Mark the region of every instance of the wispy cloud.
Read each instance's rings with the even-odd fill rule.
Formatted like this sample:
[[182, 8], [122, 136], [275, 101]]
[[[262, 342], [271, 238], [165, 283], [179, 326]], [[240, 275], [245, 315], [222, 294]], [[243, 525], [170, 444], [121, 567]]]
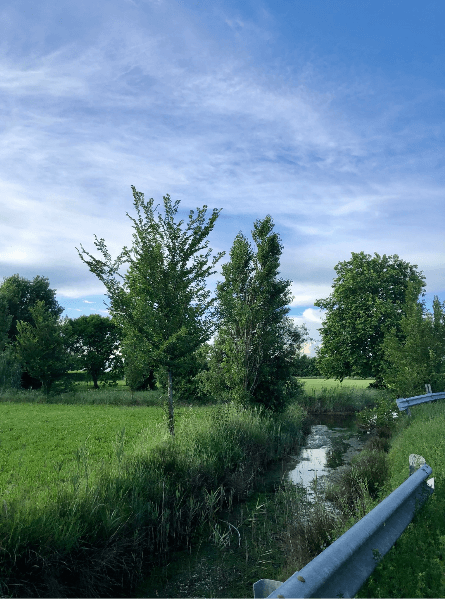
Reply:
[[[421, 82], [409, 75], [395, 80], [370, 71], [349, 77], [345, 68], [325, 59], [289, 61], [278, 56], [265, 61], [267, 44], [278, 44], [281, 37], [274, 16], [261, 4], [258, 22], [239, 10], [220, 5], [193, 8], [187, 3], [160, 2], [128, 2], [94, 6], [91, 25], [86, 21], [79, 38], [69, 36], [54, 46], [37, 46], [33, 52], [25, 52], [12, 37], [3, 43], [0, 61], [0, 116], [4, 125], [0, 143], [0, 274], [47, 275], [63, 297], [80, 298], [104, 293], [104, 288], [80, 260], [75, 247], [93, 251], [93, 233], [105, 238], [112, 255], [131, 242], [131, 225], [124, 213], [132, 208], [130, 185], [159, 200], [165, 192], [182, 200], [183, 210], [199, 206], [224, 207], [211, 238], [214, 248], [228, 250], [239, 228], [248, 236], [254, 220], [271, 213], [283, 240], [282, 275], [293, 280], [294, 309], [311, 307], [314, 301], [329, 294], [334, 265], [356, 251], [396, 254], [429, 270], [430, 291], [442, 290], [443, 250], [442, 203], [444, 188], [442, 165], [443, 122], [425, 111], [425, 106], [440, 106], [442, 89]], [[44, 38], [50, 24], [36, 18], [32, 30], [36, 40]], [[8, 12], [11, 25], [20, 31], [20, 16]]]

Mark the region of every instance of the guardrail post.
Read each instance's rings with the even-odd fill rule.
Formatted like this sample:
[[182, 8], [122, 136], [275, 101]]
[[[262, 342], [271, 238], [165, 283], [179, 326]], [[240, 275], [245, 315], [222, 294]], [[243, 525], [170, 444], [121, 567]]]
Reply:
[[425, 458], [419, 455], [415, 454], [410, 454], [409, 457], [409, 476], [410, 476], [417, 470], [426, 463], [426, 462]]

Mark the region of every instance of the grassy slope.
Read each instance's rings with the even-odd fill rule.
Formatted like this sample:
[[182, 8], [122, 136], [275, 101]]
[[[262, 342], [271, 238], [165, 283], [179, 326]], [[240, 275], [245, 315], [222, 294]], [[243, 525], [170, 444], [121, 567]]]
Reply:
[[433, 470], [432, 476], [435, 480], [435, 492], [382, 561], [373, 574], [359, 591], [357, 598], [443, 598], [445, 593], [444, 582], [445, 468], [445, 436], [444, 401], [413, 407], [409, 426], [404, 428], [395, 436], [388, 457], [391, 469], [391, 475], [385, 495], [397, 488], [408, 477], [408, 457], [413, 453], [422, 455]]

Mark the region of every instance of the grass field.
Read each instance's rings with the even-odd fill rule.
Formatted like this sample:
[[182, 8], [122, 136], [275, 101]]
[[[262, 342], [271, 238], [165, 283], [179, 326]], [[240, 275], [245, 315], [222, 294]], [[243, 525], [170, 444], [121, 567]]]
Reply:
[[298, 378], [300, 382], [304, 382], [306, 394], [310, 392], [325, 389], [338, 389], [345, 388], [364, 389], [368, 388], [369, 384], [375, 381], [374, 379], [355, 379], [345, 378], [341, 383], [340, 380], [319, 378]]
[[[80, 484], [81, 476], [93, 482], [99, 472], [110, 470], [121, 462], [125, 456], [133, 456], [143, 449], [147, 451], [169, 436], [163, 407], [130, 407], [94, 405], [35, 404], [9, 403], [1, 402], [0, 407], [0, 497], [8, 503], [14, 498], [30, 498], [33, 503], [45, 503], [61, 486], [71, 488]], [[176, 422], [180, 427], [187, 414], [190, 422], [196, 421], [199, 426], [211, 407], [181, 408], [176, 410]]]
[[[253, 487], [257, 475], [264, 471], [268, 463], [292, 452], [302, 434], [305, 412], [298, 404], [276, 418], [262, 414], [260, 410], [229, 405], [182, 407], [175, 408], [175, 438], [169, 435], [163, 406], [127, 407], [92, 404], [101, 400], [102, 390], [83, 394], [81, 403], [73, 396], [68, 404], [44, 403], [38, 394], [28, 394], [28, 402], [1, 400], [0, 405], [0, 597], [101, 597], [129, 595], [143, 573], [148, 572], [156, 562], [169, 562], [170, 552], [179, 547], [190, 549], [201, 531], [215, 522], [217, 511], [247, 497]], [[116, 393], [105, 389], [103, 400], [114, 401]]]

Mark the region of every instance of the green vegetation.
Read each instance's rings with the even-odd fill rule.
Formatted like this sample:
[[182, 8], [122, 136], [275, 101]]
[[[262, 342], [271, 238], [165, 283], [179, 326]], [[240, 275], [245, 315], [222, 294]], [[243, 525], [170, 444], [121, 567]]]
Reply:
[[406, 292], [410, 281], [414, 284], [414, 291], [419, 295], [424, 287], [424, 277], [417, 267], [402, 260], [396, 255], [388, 256], [375, 253], [373, 257], [363, 252], [353, 253], [350, 260], [338, 262], [335, 268], [337, 275], [332, 285], [333, 291], [328, 298], [317, 300], [314, 305], [327, 311], [320, 331], [322, 343], [318, 353], [318, 368], [323, 375], [342, 379], [347, 376], [375, 377], [377, 385], [383, 385], [384, 361], [383, 343], [385, 334], [399, 327], [406, 300]]
[[432, 468], [435, 481], [435, 492], [428, 500], [387, 555], [383, 558], [373, 574], [359, 591], [358, 598], [443, 598], [445, 593], [444, 557], [445, 507], [445, 412], [444, 402], [438, 401], [436, 403], [419, 405], [411, 409], [412, 415], [410, 419], [406, 417], [402, 420], [402, 427], [392, 441], [391, 449], [387, 457], [391, 474], [383, 493], [384, 497], [401, 484], [408, 476], [408, 458], [411, 453], [422, 455]]
[[[251, 596], [252, 584], [261, 577], [283, 581], [309, 562], [402, 483], [409, 476], [408, 459], [410, 453], [423, 454], [434, 469], [436, 490], [362, 588], [357, 597], [365, 598], [444, 597], [444, 403], [412, 408], [412, 420], [402, 414], [381, 431], [383, 437], [374, 437], [340, 474], [325, 492], [339, 507], [340, 513], [327, 511], [322, 500], [311, 505], [300, 486], [284, 481], [274, 491], [258, 492], [247, 502], [230, 512], [220, 513], [205, 527], [201, 545], [190, 554], [178, 553], [170, 563], [153, 570], [151, 578], [137, 592], [138, 597], [182, 597], [239, 598]], [[380, 422], [395, 404], [382, 399], [376, 403]]]
[[74, 358], [74, 367], [86, 372], [93, 381], [93, 387], [97, 390], [99, 379], [106, 380], [113, 380], [123, 376], [123, 361], [119, 353], [120, 347], [120, 331], [116, 324], [109, 318], [94, 314], [87, 316], [83, 315], [75, 319], [64, 319], [64, 329], [67, 333], [69, 340], [69, 351]]
[[433, 313], [426, 311], [423, 302], [416, 302], [416, 294], [411, 286], [407, 293], [406, 303], [404, 313], [401, 319], [399, 331], [393, 330], [386, 335], [383, 346], [385, 355], [385, 370], [384, 379], [389, 388], [400, 397], [408, 397], [424, 393], [425, 384], [430, 384], [433, 392], [444, 391], [445, 369], [445, 323], [444, 304], [439, 301], [438, 296], [433, 299]]
[[375, 401], [383, 392], [369, 387], [370, 383], [375, 380], [350, 379], [346, 378], [341, 382], [337, 380], [328, 380], [316, 378], [311, 379], [303, 378], [299, 378], [299, 381], [303, 387], [302, 392], [301, 404], [308, 412], [313, 414], [331, 412], [351, 412], [358, 411], [367, 406], [373, 406]]
[[202, 374], [204, 383], [212, 395], [232, 399], [243, 404], [259, 405], [280, 412], [298, 391], [293, 373], [294, 360], [306, 338], [307, 333], [304, 328], [295, 327], [292, 320], [287, 318], [289, 310], [288, 304], [292, 299], [290, 291], [291, 281], [279, 278], [280, 259], [283, 247], [279, 235], [273, 231], [274, 224], [269, 214], [265, 219], [256, 221], [252, 233], [255, 249], [242, 233], [237, 234], [230, 252], [230, 261], [222, 266], [224, 281], [217, 284], [217, 301], [218, 333], [210, 352], [209, 369]]
[[[183, 230], [183, 220], [176, 224], [175, 219], [180, 201], [172, 202], [169, 195], [163, 197], [165, 216], [155, 214], [156, 207], [152, 197], [146, 203], [143, 195], [132, 186], [136, 219], [127, 214], [133, 224], [133, 244], [130, 250], [126, 246], [114, 261], [107, 249], [104, 239], [95, 238], [95, 247], [102, 256], [102, 260], [96, 258], [81, 247], [80, 258], [105, 286], [110, 300], [110, 312], [114, 320], [121, 328], [126, 370], [132, 367], [132, 380], [136, 379], [136, 368], [164, 369], [168, 381], [169, 431], [174, 436], [173, 391], [173, 377], [194, 352], [211, 337], [215, 327], [211, 309], [214, 302], [206, 285], [206, 278], [216, 272], [212, 269], [225, 253], [219, 253], [209, 262], [211, 250], [201, 254], [209, 245], [207, 238], [214, 226], [220, 211], [215, 208], [206, 224], [207, 205], [197, 211], [197, 216], [190, 210], [187, 225]], [[119, 272], [124, 264], [129, 265], [125, 274]], [[144, 372], [143, 379], [149, 374]]]
[[[258, 410], [229, 405], [178, 409], [178, 435], [174, 439], [163, 427], [162, 408], [127, 408], [2, 402], [2, 467], [4, 471], [0, 528], [0, 575], [2, 595], [59, 597], [66, 596], [90, 597], [121, 594], [134, 588], [140, 577], [157, 563], [164, 564], [172, 551], [180, 547], [192, 548], [200, 538], [202, 524], [213, 522], [218, 511], [245, 497], [253, 489], [255, 478], [272, 461], [280, 458], [297, 446], [305, 415], [302, 409], [293, 406], [274, 419]], [[94, 397], [102, 391], [84, 393]]]

